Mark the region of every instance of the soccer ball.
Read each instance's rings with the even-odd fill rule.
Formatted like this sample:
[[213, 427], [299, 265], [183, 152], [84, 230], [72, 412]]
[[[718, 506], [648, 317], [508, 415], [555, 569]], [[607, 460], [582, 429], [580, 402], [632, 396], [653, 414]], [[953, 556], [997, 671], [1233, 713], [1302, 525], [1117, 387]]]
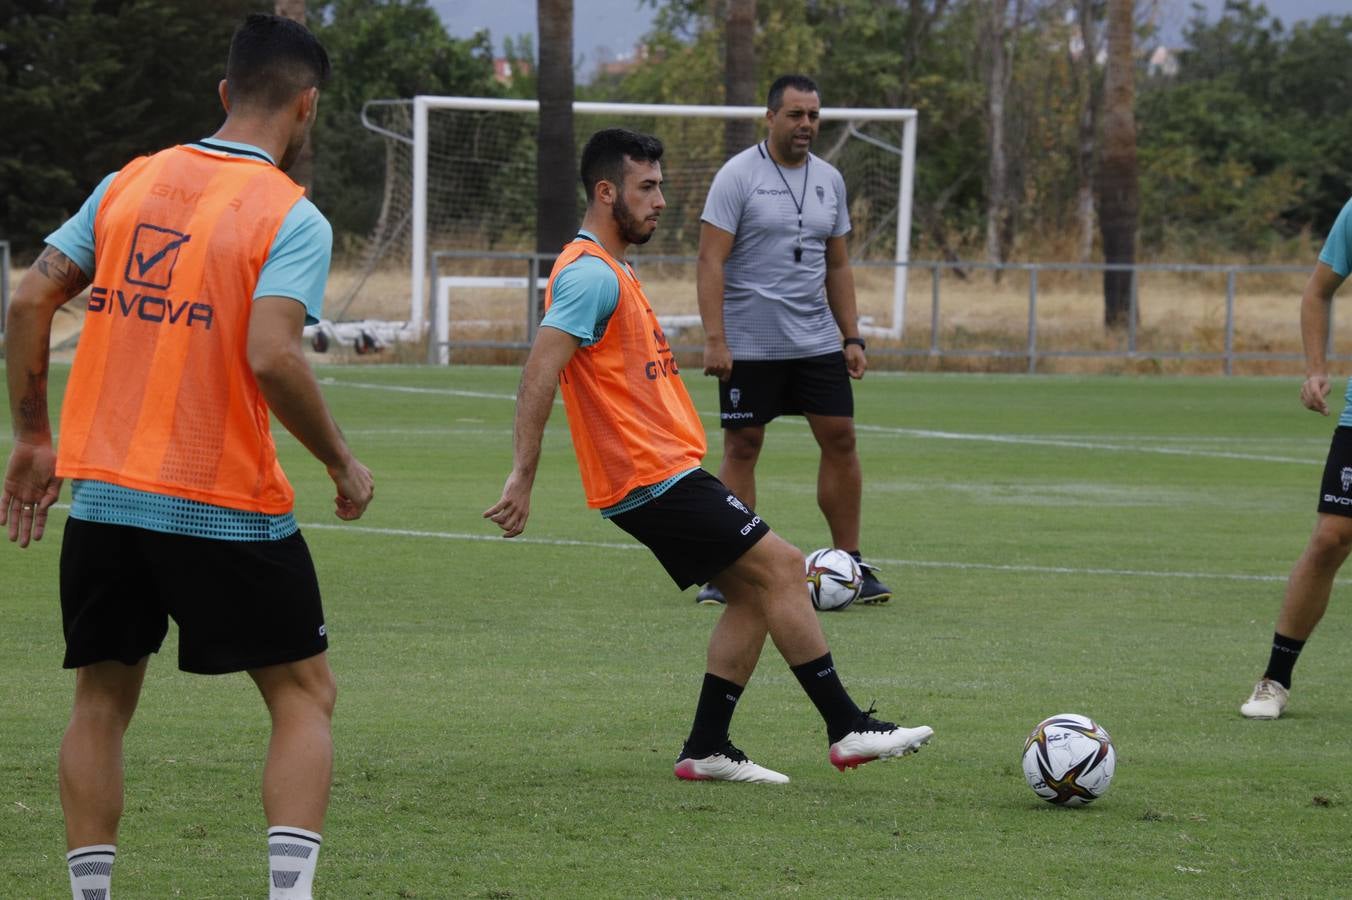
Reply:
[[862, 574], [858, 564], [849, 553], [839, 549], [823, 548], [810, 553], [806, 559], [806, 580], [812, 604], [818, 610], [840, 610], [846, 608], [859, 597], [862, 587]]
[[1086, 805], [1101, 796], [1108, 790], [1115, 771], [1116, 754], [1108, 732], [1088, 717], [1076, 714], [1060, 714], [1040, 721], [1025, 740], [1022, 763], [1025, 778], [1028, 784], [1039, 797], [1053, 804], [1071, 807]]

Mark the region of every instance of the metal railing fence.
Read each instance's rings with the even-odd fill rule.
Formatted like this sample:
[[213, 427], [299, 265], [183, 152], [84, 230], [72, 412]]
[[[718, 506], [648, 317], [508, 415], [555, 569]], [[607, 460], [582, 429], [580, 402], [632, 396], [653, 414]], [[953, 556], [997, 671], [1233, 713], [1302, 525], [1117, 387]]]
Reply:
[[[1249, 276], [1308, 274], [1310, 267], [1290, 265], [1040, 263], [993, 263], [969, 261], [910, 260], [905, 267], [930, 273], [928, 340], [922, 347], [870, 341], [869, 356], [918, 357], [938, 360], [962, 358], [1023, 359], [1028, 373], [1037, 373], [1039, 362], [1060, 358], [1092, 358], [1126, 360], [1191, 360], [1220, 362], [1225, 375], [1234, 375], [1235, 362], [1259, 360], [1303, 360], [1302, 353], [1262, 350], [1242, 350], [1237, 345], [1236, 307], [1240, 280]], [[1040, 283], [1045, 273], [1102, 273], [1110, 271], [1130, 272], [1129, 305], [1125, 327], [1118, 332], [1120, 347], [1049, 347], [1039, 335], [1039, 300], [1044, 292]], [[1224, 319], [1222, 345], [1218, 350], [1163, 349], [1141, 346], [1139, 283], [1146, 272], [1224, 277]], [[1023, 338], [1018, 348], [965, 348], [946, 343], [943, 326], [945, 312], [943, 286], [945, 274], [975, 272], [1024, 273], [1028, 280]], [[520, 252], [439, 251], [430, 256], [432, 290], [440, 276], [471, 263], [488, 260], [518, 264], [529, 285], [546, 273], [553, 256]], [[525, 350], [530, 346], [539, 318], [538, 295], [527, 288], [522, 309], [525, 321], [525, 340], [429, 340], [428, 360], [435, 361], [439, 350], [482, 348]], [[654, 265], [695, 265], [696, 256], [647, 256], [635, 254], [633, 260], [642, 272]], [[1352, 360], [1352, 356], [1334, 354], [1334, 327], [1331, 320], [1327, 353], [1330, 361]], [[897, 263], [856, 261], [851, 264], [857, 270], [899, 267]], [[678, 352], [699, 352], [702, 345], [672, 344]], [[1296, 321], [1298, 294], [1292, 298], [1292, 322]], [[912, 307], [921, 299], [914, 291], [910, 300]], [[1102, 316], [1101, 294], [1097, 311]]]
[[[880, 347], [879, 352], [885, 355], [945, 357], [1026, 358], [1028, 373], [1036, 373], [1039, 360], [1059, 358], [1166, 359], [1214, 360], [1223, 362], [1224, 374], [1232, 376], [1236, 360], [1302, 360], [1301, 353], [1261, 351], [1243, 351], [1236, 349], [1236, 303], [1238, 278], [1242, 275], [1307, 273], [1310, 267], [1286, 265], [1130, 264], [1078, 263], [993, 263], [962, 261], [910, 261], [909, 268], [931, 272], [930, 341], [926, 349]], [[1127, 271], [1130, 276], [1129, 299], [1124, 347], [1120, 349], [1049, 349], [1038, 345], [1039, 274], [1043, 272], [1103, 272]], [[976, 271], [1026, 272], [1028, 276], [1026, 343], [1020, 350], [966, 350], [942, 347], [941, 273], [945, 271]], [[1225, 292], [1223, 349], [1219, 351], [1164, 350], [1139, 347], [1140, 317], [1139, 287], [1141, 273], [1217, 274], [1225, 276]], [[1333, 329], [1331, 320], [1327, 350], [1330, 359], [1339, 358], [1333, 355]], [[876, 267], [872, 262], [852, 263], [857, 268]]]

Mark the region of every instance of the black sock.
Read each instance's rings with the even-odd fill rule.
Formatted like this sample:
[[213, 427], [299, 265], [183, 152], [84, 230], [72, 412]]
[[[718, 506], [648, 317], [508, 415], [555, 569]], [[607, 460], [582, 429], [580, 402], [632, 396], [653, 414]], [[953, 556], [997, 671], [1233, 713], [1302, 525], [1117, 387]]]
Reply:
[[1268, 665], [1263, 677], [1276, 681], [1289, 691], [1291, 684], [1292, 671], [1306, 641], [1296, 640], [1274, 632], [1273, 644]]
[[830, 652], [818, 659], [792, 667], [792, 671], [826, 723], [830, 742], [834, 743], [847, 734], [860, 714], [860, 710], [851, 698], [838, 677]]
[[730, 722], [744, 687], [707, 672], [704, 678], [692, 728], [683, 752], [687, 756], [697, 759], [705, 757], [721, 749], [728, 739]]
[[862, 556], [860, 550], [854, 550], [846, 552], [855, 560], [855, 562], [862, 565]]

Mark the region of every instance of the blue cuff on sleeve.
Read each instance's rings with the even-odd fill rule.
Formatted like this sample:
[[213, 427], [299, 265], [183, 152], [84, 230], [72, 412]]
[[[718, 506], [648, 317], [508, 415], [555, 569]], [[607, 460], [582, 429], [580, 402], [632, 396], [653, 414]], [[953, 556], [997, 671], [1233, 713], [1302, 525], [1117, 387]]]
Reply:
[[1338, 215], [1318, 259], [1327, 265], [1338, 275], [1345, 278], [1352, 273], [1352, 200], [1349, 200]]
[[315, 324], [322, 316], [324, 293], [331, 261], [332, 241], [332, 227], [310, 200], [303, 198], [290, 210], [277, 234], [261, 272], [253, 297], [276, 296], [291, 298], [301, 302], [306, 307], [306, 324]]
[[88, 278], [92, 279], [95, 271], [95, 219], [98, 209], [107, 190], [117, 173], [113, 172], [104, 177], [85, 201], [78, 212], [47, 237], [45, 241], [75, 263]]
[[600, 341], [609, 319], [618, 305], [619, 285], [616, 275], [606, 262], [595, 256], [583, 255], [562, 270], [554, 279], [551, 290], [552, 299], [550, 307], [540, 324], [558, 329], [581, 339], [583, 347]]

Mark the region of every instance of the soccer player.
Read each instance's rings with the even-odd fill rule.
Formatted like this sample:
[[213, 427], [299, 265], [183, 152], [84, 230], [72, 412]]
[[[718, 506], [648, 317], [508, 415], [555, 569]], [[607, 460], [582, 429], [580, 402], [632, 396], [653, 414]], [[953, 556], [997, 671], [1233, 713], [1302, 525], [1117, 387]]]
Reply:
[[543, 432], [560, 383], [588, 505], [648, 546], [680, 588], [712, 580], [728, 600], [710, 639], [705, 675], [691, 731], [675, 764], [675, 774], [682, 779], [782, 783], [789, 778], [750, 761], [729, 739], [730, 719], [769, 635], [825, 721], [831, 762], [841, 769], [914, 752], [933, 736], [930, 727], [905, 728], [879, 721], [857, 707], [841, 683], [805, 587], [803, 554], [775, 534], [743, 501], [699, 465], [707, 447], [703, 427], [682, 382], [676, 360], [632, 267], [624, 259], [628, 247], [651, 239], [664, 206], [660, 161], [664, 148], [657, 138], [614, 127], [593, 134], [583, 151], [580, 170], [589, 203], [580, 233], [559, 255], [546, 290], [546, 312], [525, 365], [518, 392], [514, 431], [514, 463], [498, 502], [483, 513], [513, 538], [526, 527]]
[[[64, 667], [75, 669], [74, 706], [58, 759], [73, 900], [108, 897], [123, 803], [122, 740], [136, 707], [150, 654], [159, 650], [171, 616], [179, 626], [179, 667], [206, 675], [247, 670], [266, 703], [273, 724], [262, 783], [272, 900], [309, 900], [333, 770], [331, 720], [337, 689], [326, 657], [326, 628], [314, 566], [293, 515], [294, 492], [279, 464], [269, 426], [269, 411], [325, 466], [336, 488], [336, 514], [345, 521], [360, 518], [373, 495], [372, 474], [349, 452], [302, 352], [302, 326], [319, 318], [331, 252], [330, 225], [283, 171], [295, 160], [315, 119], [318, 93], [331, 68], [325, 50], [303, 25], [271, 15], [251, 15], [234, 34], [220, 94], [227, 120], [213, 137], [136, 159], [102, 181], [75, 217], [56, 230], [15, 293], [8, 317], [7, 376], [15, 439], [0, 497], [0, 521], [21, 548], [41, 539], [64, 478], [73, 478], [71, 507], [60, 554], [60, 591], [66, 646]], [[56, 309], [93, 284], [63, 404], [59, 448], [54, 452], [47, 398], [49, 332]]]
[[[844, 179], [832, 165], [809, 151], [819, 129], [820, 98], [816, 82], [803, 75], [784, 75], [771, 84], [767, 105], [768, 139], [732, 157], [714, 177], [702, 215], [697, 272], [697, 299], [705, 333], [704, 374], [718, 377], [724, 450], [718, 477], [750, 505], [756, 505], [755, 469], [764, 441], [766, 424], [780, 415], [804, 415], [820, 450], [816, 500], [828, 524], [833, 546], [848, 551], [861, 565], [863, 580], [859, 603], [885, 604], [893, 593], [860, 558], [862, 474], [856, 447], [851, 379], [862, 379], [866, 370], [865, 341], [859, 336], [855, 292], [846, 239], [850, 226]], [[725, 599], [715, 584], [698, 592], [696, 602], [715, 605]]]
[[[1293, 669], [1304, 646], [1327, 610], [1334, 578], [1352, 549], [1352, 379], [1348, 382], [1344, 407], [1334, 432], [1323, 473], [1314, 531], [1289, 577], [1283, 602], [1278, 613], [1269, 660], [1263, 675], [1239, 710], [1249, 719], [1275, 719], [1280, 717], [1289, 699]], [[1334, 294], [1352, 270], [1352, 199], [1338, 215], [1303, 291], [1300, 315], [1306, 374], [1299, 396], [1305, 408], [1329, 416], [1327, 397], [1330, 387], [1326, 356], [1330, 311]]]

